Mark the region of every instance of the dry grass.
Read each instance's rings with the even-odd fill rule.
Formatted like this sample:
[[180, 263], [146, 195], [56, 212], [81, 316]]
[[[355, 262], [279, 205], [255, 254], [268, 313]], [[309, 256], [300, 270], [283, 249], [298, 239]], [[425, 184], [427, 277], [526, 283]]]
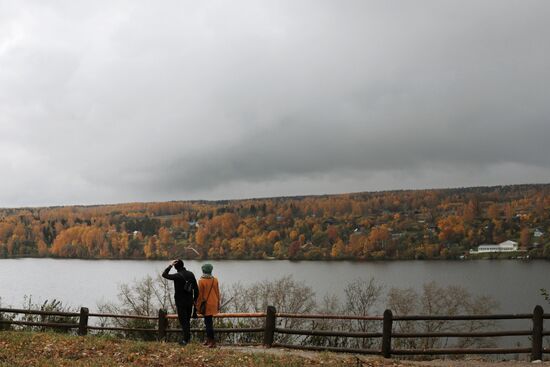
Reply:
[[80, 337], [54, 333], [47, 333], [2, 331], [0, 335], [0, 366], [147, 366], [254, 366], [313, 366], [317, 365], [334, 366], [406, 366], [411, 364], [378, 358], [370, 359], [360, 357], [336, 355], [329, 353], [314, 353], [302, 355], [286, 351], [275, 353], [258, 353], [226, 348], [207, 349], [198, 344], [192, 343], [185, 348], [173, 343], [147, 342], [126, 340], [109, 337], [90, 336]]

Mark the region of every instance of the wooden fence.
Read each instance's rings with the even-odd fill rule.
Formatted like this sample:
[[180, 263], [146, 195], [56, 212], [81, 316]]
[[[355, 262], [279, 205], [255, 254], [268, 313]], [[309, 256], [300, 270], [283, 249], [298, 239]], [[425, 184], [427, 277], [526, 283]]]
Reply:
[[[550, 336], [550, 332], [543, 329], [543, 321], [550, 318], [550, 314], [545, 314], [541, 306], [535, 306], [533, 313], [523, 314], [455, 315], [451, 316], [435, 315], [393, 315], [392, 310], [386, 310], [382, 316], [365, 316], [343, 315], [278, 313], [274, 306], [268, 306], [265, 313], [224, 313], [216, 315], [215, 318], [263, 318], [263, 327], [243, 328], [216, 328], [215, 333], [263, 333], [263, 346], [311, 350], [381, 355], [388, 359], [393, 355], [431, 355], [486, 354], [531, 354], [531, 360], [541, 360], [544, 353], [550, 353], [550, 348], [543, 348], [543, 336]], [[169, 319], [177, 319], [177, 315], [171, 315], [161, 309], [156, 317], [150, 316], [125, 315], [98, 313], [91, 313], [84, 307], [78, 312], [61, 312], [0, 308], [0, 331], [6, 325], [34, 326], [47, 328], [76, 329], [78, 334], [84, 336], [91, 330], [152, 333], [159, 340], [166, 340], [168, 333], [182, 332], [180, 329], [169, 328]], [[392, 340], [403, 338], [458, 338], [469, 337], [482, 338], [508, 336], [528, 336], [531, 340], [531, 348], [450, 348], [428, 349], [398, 349], [392, 347]], [[394, 321], [440, 321], [531, 320], [531, 329], [520, 330], [460, 332], [393, 332]], [[381, 332], [360, 332], [325, 330], [306, 330], [283, 328], [276, 326], [279, 319], [294, 319], [352, 320], [381, 322]], [[282, 334], [303, 336], [336, 337], [370, 339], [381, 339], [380, 349], [359, 349], [305, 345], [284, 344], [275, 342], [277, 334]], [[157, 324], [157, 328], [136, 328], [97, 326], [89, 325], [89, 319], [94, 317], [103, 318], [120, 318], [153, 321]], [[39, 315], [44, 319], [49, 316], [74, 318], [74, 322], [21, 321], [1, 318], [3, 313]], [[203, 328], [192, 328], [191, 332], [203, 332]]]

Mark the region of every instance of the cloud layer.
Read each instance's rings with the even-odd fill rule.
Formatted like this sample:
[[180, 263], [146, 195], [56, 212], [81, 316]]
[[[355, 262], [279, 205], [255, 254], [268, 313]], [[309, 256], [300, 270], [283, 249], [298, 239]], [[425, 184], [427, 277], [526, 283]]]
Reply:
[[421, 3], [374, 1], [266, 1], [206, 2], [168, 1], [161, 3], [127, 1], [5, 2], [0, 2], [0, 206], [40, 205], [205, 198], [209, 199], [407, 188], [457, 186], [550, 181], [550, 67], [549, 23], [550, 5], [547, 1], [426, 1]]

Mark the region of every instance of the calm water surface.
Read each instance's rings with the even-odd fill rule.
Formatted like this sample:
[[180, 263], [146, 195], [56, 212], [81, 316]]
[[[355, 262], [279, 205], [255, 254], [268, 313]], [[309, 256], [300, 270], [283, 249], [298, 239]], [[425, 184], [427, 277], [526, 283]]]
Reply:
[[[550, 286], [550, 262], [544, 261], [521, 262], [517, 261], [405, 261], [379, 262], [327, 262], [305, 261], [300, 262], [280, 261], [210, 261], [214, 266], [214, 272], [222, 284], [228, 285], [239, 282], [246, 284], [261, 280], [276, 279], [288, 274], [312, 287], [320, 299], [329, 292], [341, 297], [345, 284], [357, 278], [367, 279], [373, 277], [387, 288], [395, 287], [420, 289], [425, 282], [434, 281], [442, 285], [463, 285], [473, 294], [493, 296], [500, 304], [500, 309], [495, 311], [506, 313], [530, 313], [536, 304], [545, 304], [538, 289]], [[98, 303], [116, 300], [119, 285], [141, 279], [147, 275], [156, 276], [166, 267], [168, 261], [33, 259], [1, 259], [0, 264], [0, 296], [2, 305], [21, 306], [24, 295], [32, 295], [34, 302], [55, 298], [67, 305], [88, 307], [94, 311]], [[186, 267], [198, 275], [202, 262], [186, 261]]]

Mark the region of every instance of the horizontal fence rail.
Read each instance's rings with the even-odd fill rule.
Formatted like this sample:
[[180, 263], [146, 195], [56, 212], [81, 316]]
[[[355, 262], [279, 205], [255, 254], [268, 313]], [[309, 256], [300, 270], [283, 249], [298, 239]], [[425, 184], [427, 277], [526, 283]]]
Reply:
[[287, 318], [312, 319], [320, 319], [343, 320], [356, 320], [375, 321], [379, 321], [383, 320], [383, 316], [367, 316], [345, 315], [341, 315], [319, 314], [305, 314], [283, 313], [276, 313], [276, 317]]
[[[249, 333], [264, 332], [265, 328], [214, 328], [214, 331], [220, 333]], [[205, 328], [190, 328], [191, 332], [205, 332]], [[170, 332], [181, 332], [181, 329], [168, 329], [165, 331]]]
[[13, 325], [34, 326], [44, 327], [59, 328], [64, 328], [66, 329], [77, 328], [80, 326], [77, 324], [63, 323], [41, 322], [19, 321], [11, 321], [1, 320], [0, 323], [3, 324]]
[[532, 319], [533, 314], [505, 314], [499, 315], [489, 314], [487, 315], [416, 315], [394, 316], [393, 319], [395, 321], [464, 321], [487, 320], [501, 320], [524, 319]]
[[290, 344], [278, 343], [274, 343], [273, 347], [285, 348], [290, 349], [308, 350], [315, 351], [327, 351], [337, 353], [348, 353], [361, 354], [380, 355], [380, 350], [376, 349], [360, 349], [337, 347], [311, 346], [299, 346]]
[[299, 335], [312, 336], [324, 336], [328, 337], [332, 336], [341, 337], [364, 338], [381, 338], [383, 335], [383, 333], [369, 332], [342, 332], [326, 330], [302, 330], [294, 329], [276, 328], [275, 332], [283, 334]]
[[454, 355], [477, 354], [507, 354], [528, 353], [532, 353], [532, 348], [444, 348], [440, 349], [419, 349], [411, 350], [393, 349], [391, 354], [398, 355]]
[[[544, 319], [550, 319], [550, 314], [545, 314], [541, 306], [535, 306], [533, 313], [527, 314], [450, 315], [393, 315], [392, 310], [386, 310], [382, 316], [355, 315], [277, 313], [274, 306], [268, 306], [266, 312], [238, 313], [221, 313], [213, 316], [217, 319], [263, 319], [263, 325], [252, 327], [221, 327], [213, 329], [218, 333], [228, 334], [247, 333], [252, 334], [259, 333], [263, 334], [263, 346], [268, 347], [278, 347], [296, 349], [382, 355], [387, 358], [393, 355], [454, 355], [477, 354], [508, 354], [531, 353], [531, 360], [541, 360], [544, 353], [550, 353], [550, 348], [543, 348], [543, 338], [550, 335], [550, 331], [545, 331], [543, 325]], [[166, 340], [168, 334], [181, 332], [180, 328], [169, 328], [169, 320], [178, 319], [176, 314], [168, 314], [166, 310], [158, 310], [158, 316], [112, 314], [108, 313], [91, 313], [83, 306], [79, 312], [66, 312], [4, 308], [0, 308], [0, 331], [6, 326], [13, 325], [69, 330], [78, 329], [78, 335], [86, 335], [89, 330], [100, 331], [135, 332], [149, 334], [156, 334], [158, 340]], [[528, 336], [531, 342], [531, 347], [501, 348], [393, 348], [392, 339], [465, 338], [509, 337], [510, 336]], [[433, 321], [491, 321], [494, 320], [530, 320], [533, 328], [520, 330], [476, 331], [438, 331], [410, 332], [394, 331], [394, 322], [405, 322], [409, 323]], [[378, 331], [346, 331], [279, 327], [280, 321], [285, 319], [318, 320], [343, 320], [378, 323]], [[380, 348], [350, 348], [334, 346], [298, 345], [276, 341], [278, 335], [329, 338], [376, 339], [380, 340]], [[89, 318], [141, 320], [145, 322], [155, 322], [156, 327], [122, 327], [89, 325]], [[30, 319], [14, 320], [16, 314], [40, 316], [40, 322]], [[191, 328], [191, 332], [203, 334], [204, 328]], [[13, 317], [4, 317], [5, 313]], [[52, 321], [49, 317], [58, 318]]]
[[396, 333], [392, 333], [392, 338], [419, 338], [423, 337], [428, 338], [437, 338], [460, 337], [492, 337], [515, 336], [528, 336], [532, 335], [532, 330], [513, 330], [511, 331], [480, 332], [435, 332], [413, 333], [406, 333], [400, 332]]
[[143, 320], [156, 320], [159, 318], [152, 316], [131, 315], [110, 314], [98, 313], [89, 313], [89, 317], [113, 318], [115, 318], [134, 319]]
[[[264, 318], [266, 317], [266, 313], [220, 313], [212, 317], [216, 318]], [[169, 319], [176, 319], [178, 318], [177, 314], [168, 314], [167, 317]], [[198, 315], [199, 318], [203, 316], [199, 315]]]
[[18, 309], [4, 308], [0, 308], [0, 313], [9, 313], [24, 314], [28, 314], [48, 316], [54, 316], [73, 317], [77, 317], [81, 314], [80, 313], [72, 312], [58, 312], [52, 311], [32, 310]]

